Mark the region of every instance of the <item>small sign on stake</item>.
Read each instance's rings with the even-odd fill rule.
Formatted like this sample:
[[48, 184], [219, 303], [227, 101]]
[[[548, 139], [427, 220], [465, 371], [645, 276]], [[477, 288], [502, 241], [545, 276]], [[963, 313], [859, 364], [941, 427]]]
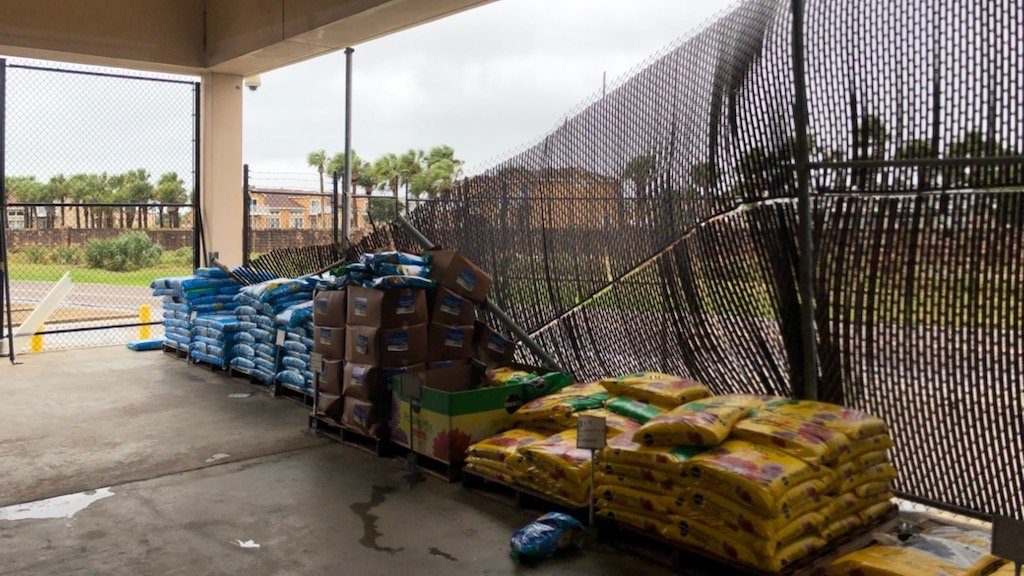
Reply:
[[286, 335], [285, 331], [281, 330], [278, 330], [276, 336], [276, 344], [277, 346], [281, 346], [284, 344]]
[[323, 372], [323, 357], [322, 353], [314, 352], [310, 354], [310, 361], [311, 371], [315, 374], [320, 376]]
[[594, 471], [597, 465], [596, 460], [597, 451], [602, 449], [606, 446], [607, 434], [607, 423], [605, 417], [582, 415], [577, 419], [577, 448], [591, 450], [590, 482], [589, 491], [589, 525], [592, 529], [594, 525]]

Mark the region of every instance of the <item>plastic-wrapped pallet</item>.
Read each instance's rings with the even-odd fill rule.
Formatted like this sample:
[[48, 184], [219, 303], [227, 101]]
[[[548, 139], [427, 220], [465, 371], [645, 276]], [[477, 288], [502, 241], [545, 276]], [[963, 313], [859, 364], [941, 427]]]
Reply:
[[268, 384], [274, 381], [280, 371], [279, 352], [277, 348], [278, 328], [275, 317], [293, 306], [311, 301], [315, 280], [308, 279], [277, 279], [245, 287], [240, 290], [235, 298], [237, 304], [236, 315], [245, 327], [237, 345], [236, 354], [231, 364], [235, 368], [251, 375]]
[[287, 308], [275, 317], [276, 329], [285, 333], [285, 338], [280, 350], [280, 366], [275, 378], [282, 384], [307, 394], [313, 394], [313, 376], [310, 366], [310, 357], [314, 347], [312, 317], [312, 301], [307, 301]]
[[234, 298], [241, 286], [217, 268], [199, 268], [194, 276], [162, 278], [152, 281], [153, 295], [163, 298], [163, 322], [165, 330], [165, 343], [182, 350], [189, 350], [195, 335], [193, 322], [197, 317], [232, 312], [236, 306]]
[[195, 317], [192, 340], [189, 347], [189, 355], [193, 360], [202, 362], [222, 368], [227, 368], [237, 351], [239, 332], [243, 326], [234, 313], [230, 314], [215, 314]]

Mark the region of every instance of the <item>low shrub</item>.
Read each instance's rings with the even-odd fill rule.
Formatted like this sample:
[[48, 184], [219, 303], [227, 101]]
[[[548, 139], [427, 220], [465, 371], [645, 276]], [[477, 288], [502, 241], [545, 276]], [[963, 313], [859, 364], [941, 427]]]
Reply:
[[78, 265], [81, 261], [81, 252], [78, 247], [72, 246], [58, 246], [53, 249], [52, 254], [53, 263], [65, 265]]
[[162, 264], [185, 266], [191, 267], [193, 260], [193, 250], [191, 246], [185, 246], [172, 251], [166, 252], [165, 251], [162, 257]]
[[154, 266], [160, 262], [163, 251], [161, 247], [153, 242], [145, 232], [134, 232], [121, 235], [112, 239], [103, 239], [91, 240], [86, 244], [84, 255], [86, 263], [91, 267], [114, 271], [132, 271]]
[[21, 250], [21, 252], [28, 263], [35, 264], [44, 264], [50, 259], [50, 253], [48, 249], [41, 246], [27, 246]]

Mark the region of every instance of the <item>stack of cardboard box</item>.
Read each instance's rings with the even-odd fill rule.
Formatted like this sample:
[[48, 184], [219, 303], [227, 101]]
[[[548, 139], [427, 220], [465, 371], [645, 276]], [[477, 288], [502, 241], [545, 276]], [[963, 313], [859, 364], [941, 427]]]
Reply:
[[409, 288], [396, 288], [381, 290], [356, 286], [348, 288], [347, 317], [343, 387], [344, 402], [342, 424], [360, 433], [375, 437], [379, 435], [380, 425], [387, 416], [388, 380], [398, 373], [423, 371], [428, 355], [428, 315], [426, 294], [423, 289]]
[[316, 406], [318, 415], [340, 423], [343, 411], [342, 392], [343, 374], [344, 370], [347, 290], [321, 290], [316, 293], [313, 300], [314, 352], [321, 354], [323, 358], [323, 368], [319, 378], [319, 391]]

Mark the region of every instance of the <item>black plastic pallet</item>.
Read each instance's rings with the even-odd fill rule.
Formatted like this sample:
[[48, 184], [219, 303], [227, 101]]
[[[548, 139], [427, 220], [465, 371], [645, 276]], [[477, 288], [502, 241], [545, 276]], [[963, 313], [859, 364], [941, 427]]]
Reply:
[[313, 396], [302, 391], [291, 387], [276, 381], [269, 385], [270, 390], [272, 397], [279, 397], [288, 398], [301, 403], [308, 407], [312, 407], [313, 403]]
[[463, 470], [463, 463], [459, 462], [445, 462], [411, 450], [408, 447], [391, 442], [390, 453], [394, 456], [404, 458], [423, 471], [449, 483], [458, 481], [461, 478]]
[[461, 474], [463, 486], [481, 494], [521, 509], [540, 512], [563, 512], [585, 521], [588, 516], [588, 508], [554, 498], [531, 489], [522, 486], [501, 482], [494, 479], [476, 474], [464, 469]]
[[343, 444], [354, 447], [379, 457], [389, 457], [393, 455], [393, 445], [385, 438], [376, 438], [351, 429], [323, 416], [309, 415], [309, 427], [314, 433], [331, 438]]
[[183, 350], [176, 345], [165, 341], [162, 345], [162, 351], [167, 354], [172, 355], [180, 359], [187, 359], [188, 355], [187, 349]]

